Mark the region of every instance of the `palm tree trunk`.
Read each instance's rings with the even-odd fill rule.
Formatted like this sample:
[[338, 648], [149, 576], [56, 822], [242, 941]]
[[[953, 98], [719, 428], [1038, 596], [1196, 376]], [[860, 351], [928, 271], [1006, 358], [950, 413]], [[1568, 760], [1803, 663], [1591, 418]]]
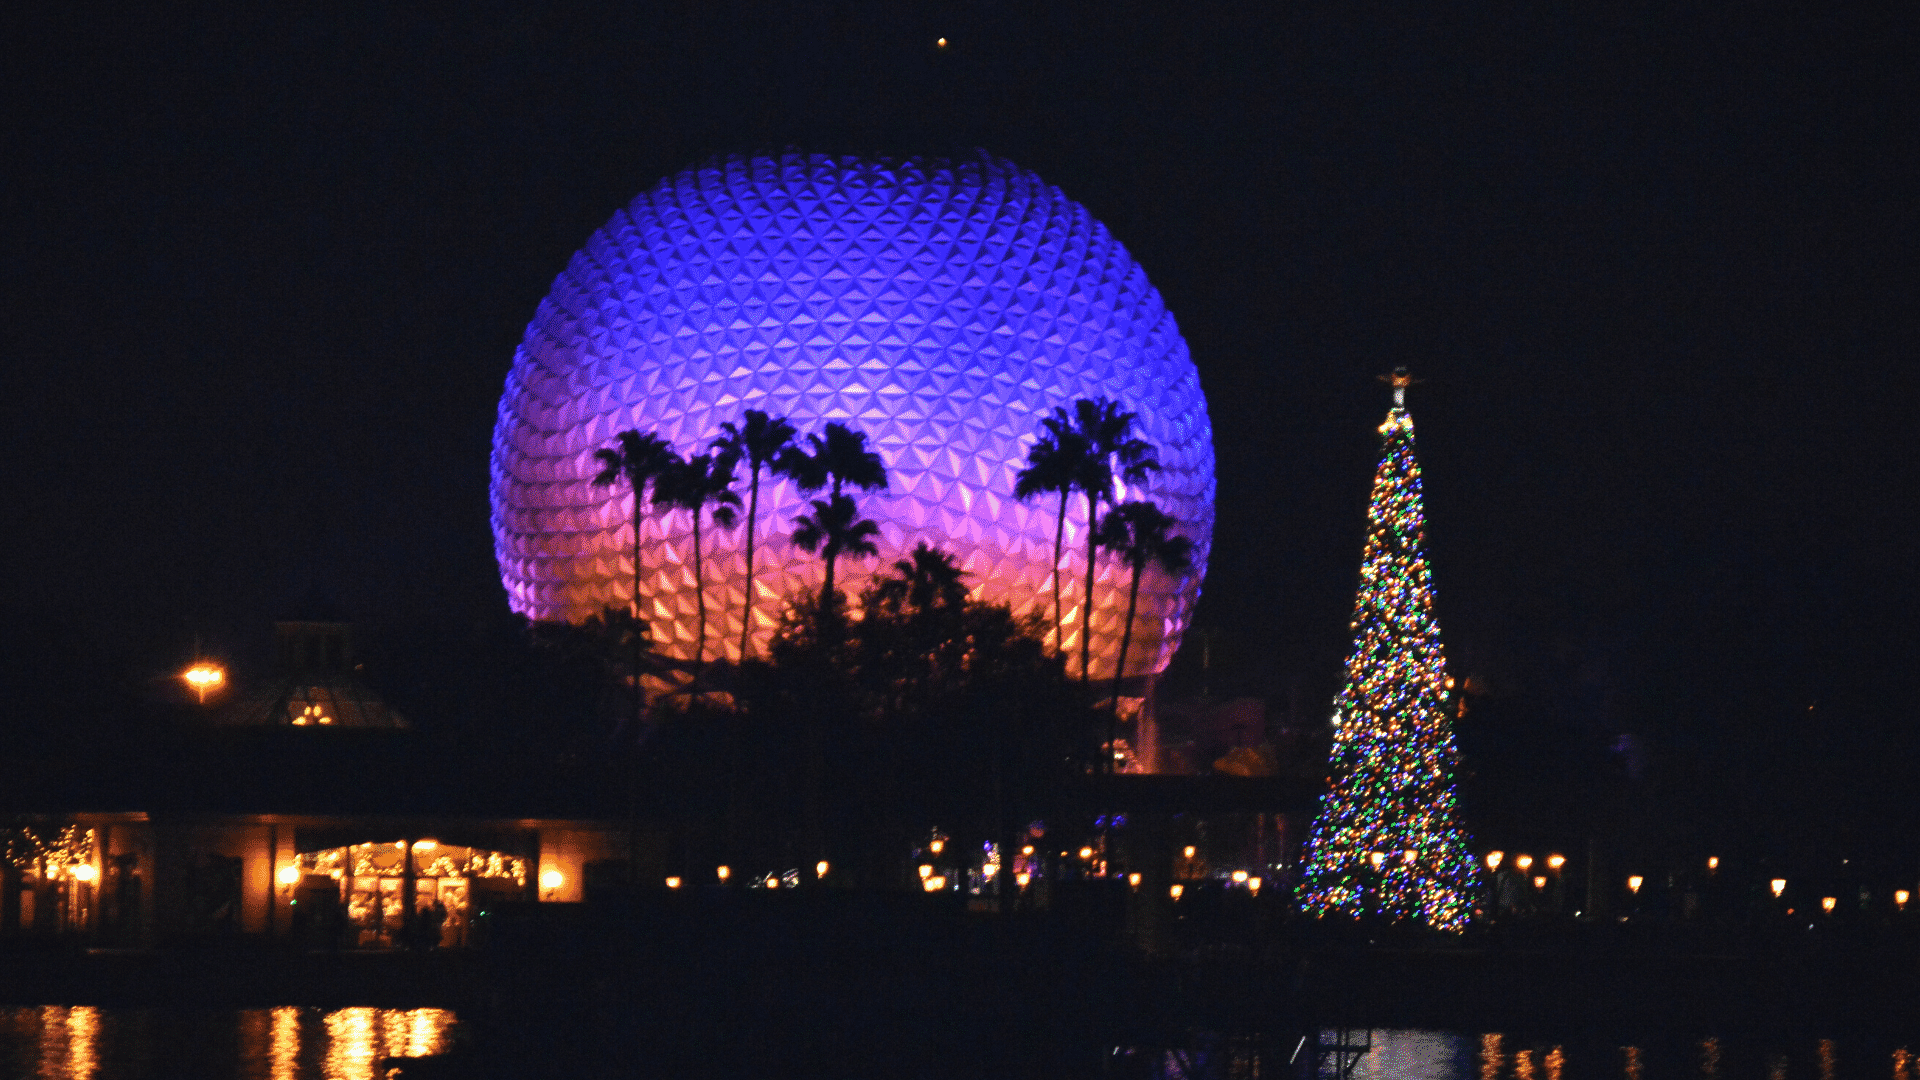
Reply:
[[696, 596], [698, 605], [696, 655], [694, 663], [694, 678], [697, 683], [700, 678], [704, 660], [704, 645], [706, 626], [706, 608], [704, 600], [704, 575], [703, 568], [701, 510], [697, 507], [693, 512], [693, 530], [696, 577]]
[[1090, 679], [1090, 652], [1096, 564], [1096, 552], [1095, 533], [1098, 525], [1097, 518], [1098, 499], [1094, 493], [1088, 492], [1089, 513], [1087, 547], [1088, 552], [1086, 572], [1085, 602], [1082, 614], [1082, 682], [1084, 687]]
[[1057, 518], [1052, 567], [1055, 622], [1055, 652], [1061, 651], [1064, 643], [1064, 631], [1062, 623], [1061, 574], [1061, 560], [1063, 551], [1064, 527], [1070, 492], [1062, 490]]
[[640, 630], [642, 624], [641, 589], [642, 574], [641, 557], [642, 492], [638, 485], [634, 485], [633, 536], [633, 588], [632, 599], [634, 624], [631, 629], [633, 637], [633, 659], [632, 670], [634, 701], [634, 721], [633, 738], [639, 736], [644, 718], [644, 693], [641, 681], [641, 669], [644, 653], [644, 642]]
[[747, 659], [752, 626], [752, 618], [754, 607], [754, 580], [755, 520], [757, 516], [757, 501], [760, 466], [755, 462], [751, 471], [749, 510], [746, 523], [745, 594], [743, 601], [743, 626], [741, 638], [741, 659], [743, 663]]
[[1106, 756], [1106, 764], [1109, 771], [1113, 768], [1112, 744], [1117, 740], [1119, 699], [1126, 660], [1130, 645], [1131, 626], [1136, 614], [1138, 591], [1144, 566], [1133, 567], [1128, 606], [1114, 679], [1112, 706], [1109, 723], [1108, 752]]
[[822, 590], [820, 597], [820, 606], [822, 610], [826, 610], [834, 594], [835, 578], [835, 564], [837, 560], [837, 551], [825, 553], [825, 571]]

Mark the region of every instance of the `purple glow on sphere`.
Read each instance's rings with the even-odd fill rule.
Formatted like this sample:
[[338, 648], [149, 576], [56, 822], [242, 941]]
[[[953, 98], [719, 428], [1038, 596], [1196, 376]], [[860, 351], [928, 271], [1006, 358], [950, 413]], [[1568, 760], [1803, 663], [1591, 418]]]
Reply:
[[[804, 435], [835, 419], [865, 432], [890, 471], [890, 491], [858, 495], [863, 513], [881, 523], [880, 558], [841, 561], [839, 583], [851, 596], [922, 540], [955, 553], [977, 595], [1052, 618], [1050, 566], [1058, 500], [1018, 502], [1010, 492], [1044, 416], [1081, 398], [1111, 397], [1139, 416], [1136, 432], [1157, 447], [1163, 470], [1122, 498], [1152, 498], [1196, 544], [1193, 570], [1177, 579], [1147, 571], [1129, 653], [1129, 674], [1162, 670], [1188, 621], [1207, 564], [1214, 486], [1210, 423], [1196, 373], [1172, 317], [1136, 262], [1086, 210], [1034, 175], [1002, 160], [886, 162], [797, 155], [720, 161], [667, 179], [614, 216], [569, 263], [530, 323], [507, 380], [493, 443], [491, 500], [497, 559], [512, 608], [536, 619], [580, 621], [605, 606], [627, 607], [633, 594], [631, 500], [624, 486], [594, 487], [595, 454], [623, 430], [656, 431], [683, 454], [699, 452], [749, 408], [788, 418]], [[642, 528], [640, 609], [665, 653], [691, 659], [697, 618], [689, 520], [685, 513], [649, 514]], [[821, 563], [788, 538], [805, 498], [790, 482], [763, 476], [756, 540], [754, 642], [762, 653], [784, 603], [821, 578]], [[708, 656], [738, 657], [745, 588], [744, 530], [706, 527]], [[1095, 677], [1111, 677], [1126, 609], [1128, 574], [1104, 555], [1097, 572], [1092, 628]], [[1076, 656], [1084, 626], [1085, 503], [1070, 505], [1062, 573], [1066, 648]]]

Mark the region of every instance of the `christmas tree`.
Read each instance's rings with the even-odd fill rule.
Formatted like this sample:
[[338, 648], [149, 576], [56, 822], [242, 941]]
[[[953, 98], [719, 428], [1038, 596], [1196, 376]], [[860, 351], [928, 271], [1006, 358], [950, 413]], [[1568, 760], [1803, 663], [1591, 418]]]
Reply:
[[1412, 420], [1405, 409], [1405, 389], [1412, 382], [1403, 367], [1387, 378], [1394, 388], [1394, 406], [1381, 426], [1383, 452], [1372, 487], [1367, 537], [1353, 621], [1354, 641], [1335, 712], [1329, 788], [1308, 839], [1301, 895], [1302, 909], [1313, 915], [1375, 916], [1394, 921], [1415, 921], [1453, 932], [1464, 928], [1471, 916], [1476, 867], [1458, 818], [1454, 781], [1458, 753], [1446, 705], [1448, 687], [1438, 625], [1433, 614], [1431, 573], [1424, 551], [1424, 518]]

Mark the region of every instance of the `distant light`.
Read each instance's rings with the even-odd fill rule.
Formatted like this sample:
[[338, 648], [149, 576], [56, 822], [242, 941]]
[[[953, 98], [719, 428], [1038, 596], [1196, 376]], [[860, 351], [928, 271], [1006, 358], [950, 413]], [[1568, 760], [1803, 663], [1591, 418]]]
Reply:
[[816, 863], [816, 878], [824, 878], [828, 874], [830, 867], [829, 861], [822, 860]]
[[1893, 895], [1897, 909], [1903, 910], [1911, 897], [1909, 890], [1902, 889], [1895, 891]]
[[1770, 881], [1770, 887], [1773, 897], [1778, 898], [1782, 896], [1787, 885], [1787, 879], [1776, 878]]
[[765, 888], [769, 890], [775, 890], [781, 887], [781, 880], [777, 875], [769, 874], [765, 880]]
[[207, 693], [224, 685], [226, 674], [222, 667], [210, 663], [197, 663], [186, 670], [181, 677], [196, 691], [200, 703], [205, 703]]
[[944, 839], [933, 839], [929, 845], [929, 851], [933, 854], [938, 855], [942, 853], [944, 849], [945, 843]]
[[926, 892], [933, 893], [945, 890], [947, 880], [944, 875], [935, 875], [923, 879], [923, 887]]
[[1640, 875], [1630, 875], [1627, 880], [1627, 884], [1630, 892], [1637, 894], [1644, 882], [1644, 877]]
[[1258, 877], [1252, 877], [1247, 882], [1247, 887], [1251, 895], [1257, 896], [1262, 884], [1262, 879]]
[[415, 842], [414, 846], [417, 851], [431, 851], [437, 848], [437, 840], [431, 839], [422, 839]]
[[917, 869], [918, 875], [923, 881], [930, 878], [933, 874], [934, 867], [929, 864], [920, 864]]
[[1190, 845], [1183, 848], [1183, 857], [1187, 859], [1193, 859], [1196, 855], [1196, 847]]
[[279, 868], [276, 874], [276, 881], [283, 886], [291, 886], [296, 884], [301, 880], [302, 872], [296, 864], [286, 864]]
[[1032, 845], [1027, 845], [1022, 847], [1021, 852], [1022, 856], [1032, 856], [1034, 853], [1034, 849]]
[[1516, 867], [1523, 873], [1530, 870], [1534, 861], [1531, 855], [1525, 853], [1516, 856], [1515, 863]]
[[1822, 898], [1821, 904], [1823, 911], [1830, 914], [1834, 911], [1837, 904], [1837, 898], [1829, 896]]
[[1537, 876], [1533, 878], [1533, 883], [1536, 889], [1544, 889], [1548, 883], [1548, 878], [1544, 876]]
[[1707, 866], [1710, 871], [1718, 869], [1720, 861], [1717, 856], [1712, 856], [1707, 859]]
[[1127, 880], [1131, 888], [1138, 888], [1142, 880], [1142, 876], [1139, 872], [1129, 873]]
[[1095, 851], [1089, 846], [1083, 846], [1079, 851], [1079, 857], [1083, 860], [1092, 860]]
[[549, 890], [556, 890], [564, 884], [565, 879], [563, 874], [557, 870], [549, 870], [542, 873], [540, 879], [542, 887]]
[[1380, 870], [1383, 866], [1386, 860], [1386, 855], [1382, 852], [1373, 852], [1368, 855], [1368, 860], [1372, 868], [1376, 871]]
[[723, 883], [729, 880], [731, 873], [730, 867], [726, 865], [721, 865], [716, 868], [716, 872], [718, 880]]
[[948, 41], [945, 37], [941, 37], [936, 40], [936, 48], [944, 48], [948, 46]]
[[1015, 875], [1016, 882], [1019, 887], [1024, 889], [1028, 886], [1031, 880], [1031, 874], [1027, 872], [1023, 871]]
[[1184, 885], [1175, 883], [1170, 888], [1170, 895], [1172, 899], [1176, 900], [1180, 899], [1184, 891]]
[[1497, 871], [1504, 858], [1504, 852], [1499, 850], [1494, 850], [1488, 852], [1485, 858], [1486, 865], [1489, 871]]
[[84, 883], [89, 883], [95, 880], [97, 873], [96, 867], [89, 863], [82, 863], [73, 867], [71, 873], [74, 879]]
[[1236, 870], [1231, 874], [1232, 881], [1237, 884], [1243, 884], [1247, 882], [1249, 878], [1248, 872], [1244, 870]]
[[680, 888], [682, 884], [682, 878], [678, 876], [670, 876], [665, 878], [665, 884], [667, 888], [676, 890]]
[[1565, 856], [1561, 854], [1555, 853], [1548, 856], [1547, 863], [1550, 869], [1557, 871], [1561, 869], [1567, 861]]

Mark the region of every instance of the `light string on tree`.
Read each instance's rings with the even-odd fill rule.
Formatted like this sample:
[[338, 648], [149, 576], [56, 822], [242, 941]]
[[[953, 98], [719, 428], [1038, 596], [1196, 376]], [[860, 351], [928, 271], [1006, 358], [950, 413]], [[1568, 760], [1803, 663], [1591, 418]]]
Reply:
[[1396, 402], [1380, 429], [1384, 446], [1370, 500], [1367, 537], [1352, 623], [1353, 645], [1335, 712], [1329, 786], [1307, 842], [1300, 904], [1307, 913], [1418, 922], [1447, 931], [1463, 930], [1471, 918], [1476, 866], [1460, 823], [1454, 782], [1458, 753], [1446, 705], [1447, 681], [1439, 628], [1433, 613], [1432, 578], [1424, 550], [1424, 516], [1412, 421], [1405, 408], [1404, 391], [1411, 382], [1403, 367], [1390, 376]]

